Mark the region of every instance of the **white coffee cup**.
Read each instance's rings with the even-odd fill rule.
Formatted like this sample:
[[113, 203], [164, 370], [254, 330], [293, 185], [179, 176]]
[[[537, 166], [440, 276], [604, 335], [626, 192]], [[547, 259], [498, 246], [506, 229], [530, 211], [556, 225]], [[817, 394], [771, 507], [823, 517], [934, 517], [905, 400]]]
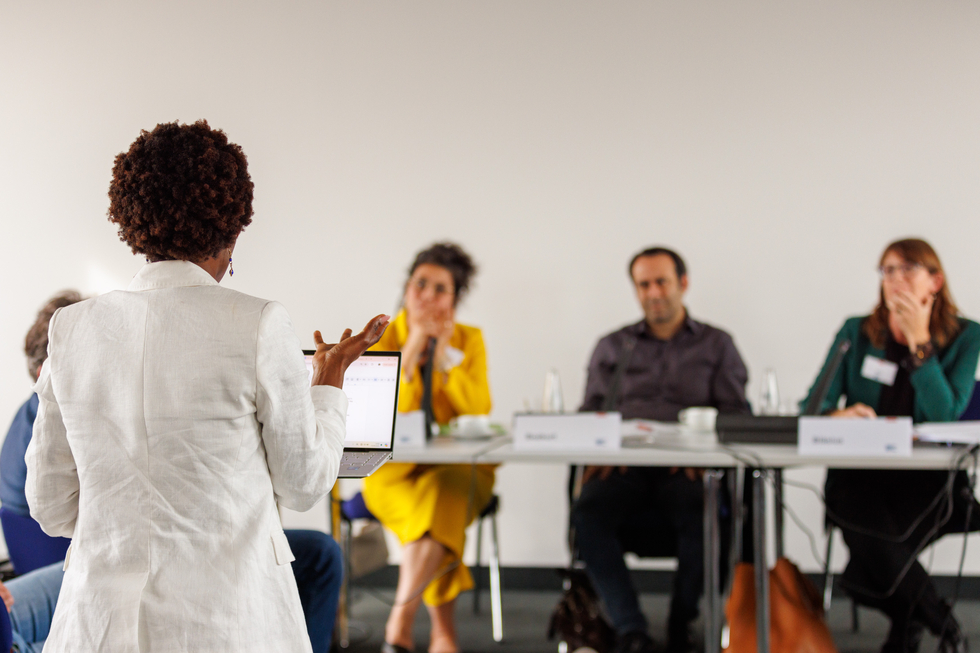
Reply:
[[699, 431], [710, 431], [714, 430], [718, 411], [715, 407], [689, 407], [678, 412], [678, 421], [684, 426], [692, 430]]
[[461, 436], [479, 436], [491, 433], [491, 424], [489, 415], [460, 415], [451, 420], [451, 429], [454, 435]]

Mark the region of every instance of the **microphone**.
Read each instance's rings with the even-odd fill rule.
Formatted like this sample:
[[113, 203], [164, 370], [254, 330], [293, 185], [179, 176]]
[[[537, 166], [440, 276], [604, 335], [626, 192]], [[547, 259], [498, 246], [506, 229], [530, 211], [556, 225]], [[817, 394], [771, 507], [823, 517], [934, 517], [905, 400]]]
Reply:
[[851, 340], [843, 340], [837, 348], [830, 362], [818, 380], [803, 413], [806, 416], [813, 416], [818, 415], [821, 407], [829, 391], [830, 385], [845, 355], [851, 346]]

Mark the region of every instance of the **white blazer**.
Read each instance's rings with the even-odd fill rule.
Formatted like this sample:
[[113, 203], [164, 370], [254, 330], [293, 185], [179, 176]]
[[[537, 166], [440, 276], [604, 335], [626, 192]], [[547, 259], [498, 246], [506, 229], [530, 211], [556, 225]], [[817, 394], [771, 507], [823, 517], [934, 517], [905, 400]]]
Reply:
[[45, 650], [57, 652], [310, 652], [311, 648], [290, 563], [292, 559], [275, 504], [306, 511], [329, 492], [336, 479], [343, 448], [347, 399], [342, 389], [310, 386], [300, 344], [283, 306], [220, 287], [203, 269], [189, 262], [167, 261], [144, 266], [126, 291], [114, 292], [58, 310], [50, 321], [48, 357], [35, 388], [40, 400], [27, 460], [26, 492], [32, 515], [49, 535], [73, 538], [65, 563], [66, 573]]

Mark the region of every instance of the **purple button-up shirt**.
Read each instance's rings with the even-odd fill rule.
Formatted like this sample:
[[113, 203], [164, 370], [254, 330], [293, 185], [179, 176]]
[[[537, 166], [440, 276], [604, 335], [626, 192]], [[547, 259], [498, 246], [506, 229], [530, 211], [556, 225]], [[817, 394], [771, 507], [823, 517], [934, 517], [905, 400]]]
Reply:
[[730, 335], [721, 329], [694, 320], [687, 316], [680, 330], [669, 340], [660, 340], [651, 333], [645, 321], [627, 326], [602, 338], [595, 348], [589, 366], [585, 398], [580, 410], [587, 411], [603, 410], [623, 348], [629, 340], [635, 339], [636, 343], [621, 383], [615, 405], [625, 419], [649, 419], [663, 421], [675, 421], [680, 410], [693, 406], [714, 406], [722, 413], [749, 413], [749, 406], [745, 397], [747, 370]]

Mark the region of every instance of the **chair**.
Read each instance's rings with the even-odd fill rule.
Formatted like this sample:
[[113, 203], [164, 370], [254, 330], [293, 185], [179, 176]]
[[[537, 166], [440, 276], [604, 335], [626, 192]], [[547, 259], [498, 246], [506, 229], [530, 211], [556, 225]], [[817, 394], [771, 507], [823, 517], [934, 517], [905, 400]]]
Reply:
[[33, 518], [17, 514], [0, 506], [0, 521], [12, 565], [16, 574], [22, 575], [34, 570], [64, 560], [71, 539], [49, 536], [42, 531], [40, 526]]
[[[493, 547], [490, 562], [490, 573], [493, 637], [496, 642], [502, 642], [503, 636], [501, 589], [499, 563], [499, 546], [497, 532], [496, 516], [499, 509], [499, 497], [495, 494], [477, 517], [477, 560], [475, 568], [474, 612], [479, 614], [479, 599], [482, 578], [480, 573], [483, 523], [487, 518], [491, 520]], [[352, 521], [359, 519], [377, 520], [366, 506], [362, 493], [358, 492], [351, 499], [339, 501], [339, 513], [340, 531], [344, 555], [344, 580], [340, 605], [341, 611], [338, 626], [338, 640], [341, 648], [348, 648], [350, 644], [349, 631], [350, 588], [351, 584], [350, 549], [352, 538]]]
[[973, 420], [980, 420], [980, 381], [975, 383], [973, 392], [969, 403], [963, 414], [959, 418], [960, 421]]
[[[833, 548], [834, 531], [838, 528], [835, 524], [827, 520], [826, 526], [827, 534], [825, 565], [824, 569], [823, 608], [825, 613], [829, 612], [832, 598], [834, 573], [831, 570], [831, 560]], [[852, 633], [858, 633], [860, 628], [857, 602], [852, 599], [851, 603]]]
[[493, 495], [490, 500], [480, 513], [477, 520], [476, 561], [473, 571], [475, 585], [473, 597], [473, 606], [474, 614], [479, 614], [480, 610], [479, 602], [482, 589], [482, 578], [481, 569], [482, 559], [483, 525], [486, 519], [491, 519], [491, 529], [492, 549], [489, 564], [489, 574], [491, 597], [491, 610], [494, 642], [501, 643], [503, 638], [502, 608], [500, 574], [498, 530], [496, 518], [500, 503], [498, 495]]
[[358, 492], [349, 500], [333, 500], [339, 507], [336, 524], [338, 528], [339, 539], [342, 546], [344, 575], [338, 613], [337, 638], [340, 648], [347, 649], [350, 645], [350, 606], [351, 584], [351, 557], [350, 553], [352, 540], [352, 521], [359, 519], [377, 520], [366, 507], [362, 493]]

